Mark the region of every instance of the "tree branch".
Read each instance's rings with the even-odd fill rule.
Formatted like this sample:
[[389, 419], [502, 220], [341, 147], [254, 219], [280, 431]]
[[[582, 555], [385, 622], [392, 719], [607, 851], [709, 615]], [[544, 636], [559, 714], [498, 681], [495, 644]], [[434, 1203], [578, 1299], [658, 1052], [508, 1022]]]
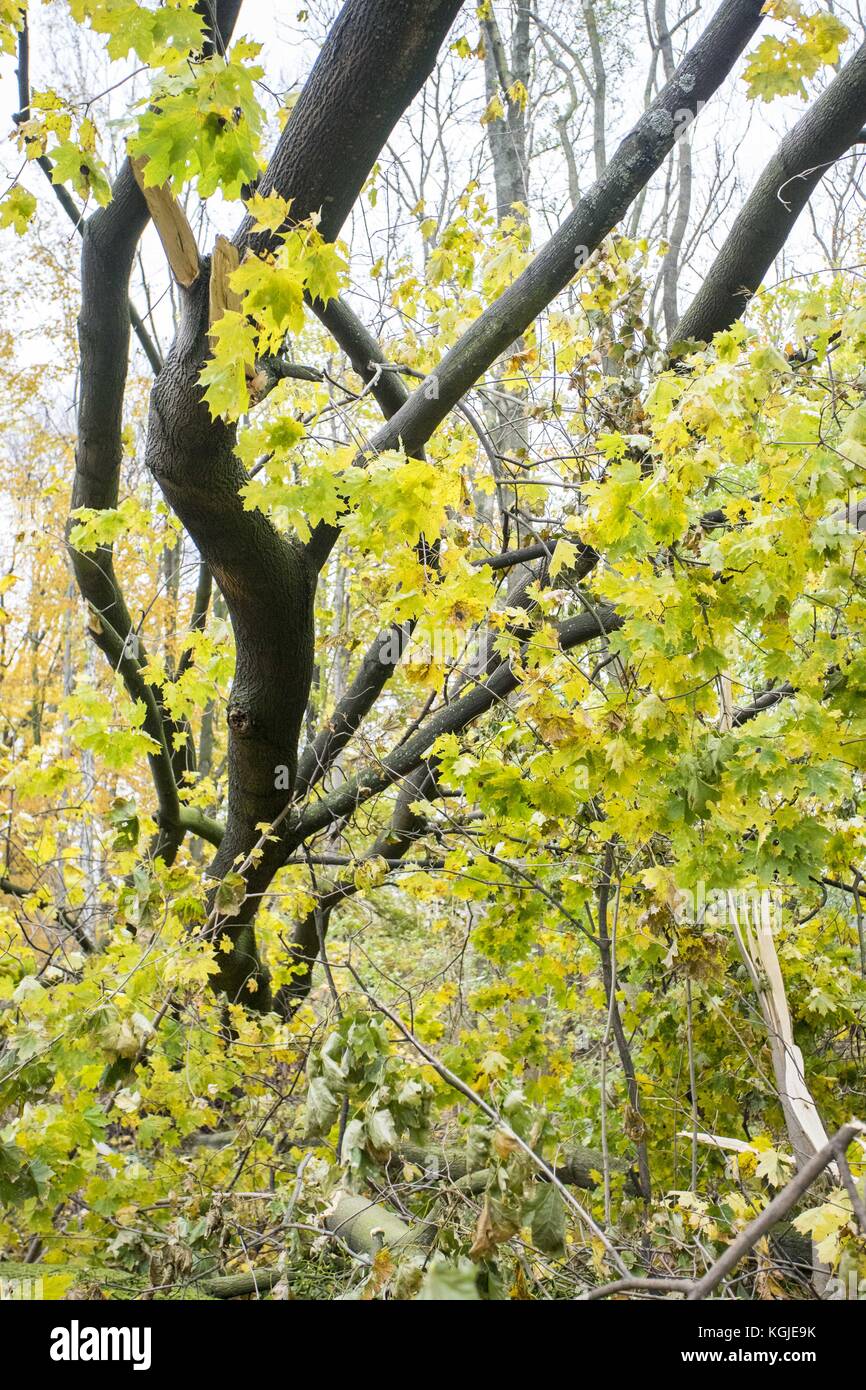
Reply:
[[831, 166], [861, 137], [866, 115], [866, 44], [863, 45], [782, 141], [736, 219], [718, 256], [705, 276], [701, 288], [674, 330], [673, 341], [707, 341], [741, 317], [793, 228], [808, 199]]
[[[443, 734], [460, 732], [518, 688], [522, 679], [508, 663], [502, 663], [488, 679], [426, 720], [411, 738], [394, 749], [376, 766], [367, 769], [309, 808], [300, 819], [293, 836], [299, 842], [346, 815], [417, 768], [434, 742]], [[565, 651], [619, 629], [623, 624], [622, 617], [606, 604], [566, 620], [557, 629], [560, 650]]]
[[[81, 308], [78, 324], [81, 381], [75, 478], [70, 508], [111, 509], [117, 505], [122, 457], [123, 404], [128, 370], [130, 323], [129, 284], [135, 251], [149, 219], [148, 208], [128, 158], [114, 182], [110, 204], [94, 213], [81, 227]], [[161, 694], [145, 682], [139, 671], [147, 659], [129, 615], [114, 569], [112, 547], [100, 545], [93, 556], [70, 549], [77, 585], [92, 615], [89, 626], [93, 637], [120, 670], [132, 697], [143, 699], [147, 710], [146, 727], [161, 749], [149, 759], [158, 801], [159, 834], [154, 852], [172, 859], [184, 834], [169, 743], [173, 725], [161, 702]], [[227, 41], [240, 4], [232, 1], [216, 5], [216, 29], [223, 44]], [[159, 358], [155, 348], [147, 354], [152, 364]]]
[[581, 1226], [589, 1231], [603, 1246], [612, 1264], [624, 1277], [628, 1277], [628, 1270], [606, 1233], [593, 1218], [575, 1199], [550, 1165], [504, 1120], [500, 1114], [450, 1069], [413, 1034], [400, 1018], [367, 990], [362, 980], [348, 967], [372, 1006], [386, 1017], [450, 1087], [467, 1099], [481, 1111], [490, 1122], [506, 1133], [534, 1165], [542, 1176], [559, 1190], [564, 1203]]
[[[29, 31], [27, 18], [25, 13], [18, 41], [18, 91], [19, 109], [13, 118], [17, 125], [30, 118], [29, 45]], [[63, 185], [55, 182], [53, 176], [53, 166], [48, 156], [42, 155], [35, 160], [47, 178], [59, 204], [79, 235], [83, 235], [85, 220], [82, 212], [69, 192]], [[162, 358], [131, 298], [128, 305], [130, 321], [154, 374], [158, 374], [162, 367]]]

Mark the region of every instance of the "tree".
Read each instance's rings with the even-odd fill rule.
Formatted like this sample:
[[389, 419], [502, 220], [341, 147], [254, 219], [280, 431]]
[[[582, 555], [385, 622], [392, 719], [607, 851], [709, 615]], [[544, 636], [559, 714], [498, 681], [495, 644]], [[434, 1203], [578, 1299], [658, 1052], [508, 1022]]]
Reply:
[[[104, 658], [103, 689], [33, 667], [33, 691], [16, 690], [9, 735], [9, 976], [4, 1167], [30, 1236], [47, 1240], [46, 1212], [87, 1185], [86, 1207], [98, 1211], [104, 1179], [73, 1165], [60, 1102], [41, 1155], [24, 1095], [75, 1087], [104, 1097], [92, 1127], [123, 1126], [148, 1153], [154, 1193], [164, 1191], [177, 1143], [239, 1118], [214, 1184], [227, 1191], [280, 1148], [266, 1129], [305, 1073], [309, 1135], [329, 1134], [354, 1185], [425, 1143], [431, 1107], [458, 1093], [481, 1126], [479, 1151], [460, 1176], [483, 1201], [467, 1251], [493, 1295], [510, 1240], [528, 1220], [538, 1251], [560, 1255], [570, 1224], [601, 1239], [611, 1273], [632, 1276], [614, 1204], [648, 1214], [655, 1194], [677, 1177], [679, 1130], [662, 1119], [663, 1077], [685, 1036], [692, 1209], [703, 1221], [699, 1146], [733, 1130], [754, 1182], [783, 1187], [792, 1171], [834, 1175], [844, 1220], [825, 1231], [829, 1203], [799, 1219], [832, 1264], [863, 1260], [845, 1106], [833, 1097], [861, 1036], [866, 966], [860, 896], [862, 550], [856, 496], [863, 464], [863, 296], [848, 272], [759, 292], [825, 173], [848, 156], [866, 126], [866, 53], [834, 14], [756, 0], [724, 0], [677, 63], [674, 40], [689, 17], [654, 7], [645, 110], [611, 154], [603, 7], [585, 3], [577, 37], [522, 2], [463, 16], [460, 0], [348, 0], [330, 20], [305, 83], [267, 128], [258, 44], [237, 38], [240, 4], [158, 6], [74, 0], [72, 18], [148, 69], [153, 87], [127, 110], [127, 145], [110, 180], [90, 107], [31, 87], [28, 18], [14, 7], [5, 23], [18, 68], [20, 150], [46, 177], [80, 241], [76, 441], [67, 551], [91, 640]], [[362, 294], [340, 234], [361, 199], [375, 218], [383, 151], [447, 51], [482, 72], [481, 125], [492, 162], [492, 210], [474, 178], [458, 191], [447, 176], [435, 218], [408, 169], [395, 155], [400, 199], [421, 232], [421, 261], [387, 268], [397, 329], [383, 342], [348, 301]], [[774, 29], [746, 55], [746, 88], [757, 102], [823, 80], [756, 183], [713, 259], [687, 235], [694, 205], [693, 127], [758, 36], [768, 8]], [[364, 900], [398, 940], [401, 912], [437, 900], [480, 957], [472, 1013], [488, 1019], [473, 1039], [455, 980], [424, 990], [421, 1010], [381, 990], [351, 930], [330, 959], [333, 914]], [[592, 182], [568, 159], [569, 213], [536, 251], [532, 167], [543, 86], [560, 74], [571, 105], [553, 121], [567, 152], [580, 79], [591, 120]], [[87, 790], [86, 834], [104, 842], [86, 894], [73, 879], [74, 838], [46, 841], [38, 809], [78, 787], [75, 742], [112, 776]], [[692, 1008], [721, 979], [749, 1034], [737, 1067], [755, 1066], [735, 1096], [697, 1075], [727, 1055], [728, 1033]], [[602, 1014], [588, 1107], [569, 1088], [567, 1035], [598, 989]], [[140, 243], [152, 221], [170, 270], [176, 308], [165, 353], [147, 266], [138, 296]], [[213, 1276], [218, 1239], [206, 1224], [181, 1242], [187, 1264], [151, 1263], [152, 1283]], [[383, 1264], [379, 1287], [418, 1289], [427, 1234], [394, 1228], [411, 1273]], [[3, 222], [26, 234], [37, 199], [19, 178], [0, 204]], [[830, 1078], [809, 1075], [826, 1016], [844, 1026]], [[177, 1074], [191, 1028], [202, 1115], [186, 1114]], [[701, 253], [708, 263], [699, 292], [683, 310], [682, 269]], [[358, 1250], [375, 1239], [347, 1197], [341, 1211]], [[474, 1271], [434, 1263], [426, 1275], [477, 1290]], [[570, 1197], [569, 1183], [600, 1189], [598, 1222]], [[16, 621], [37, 650], [33, 583]], [[231, 237], [210, 227], [240, 201], [245, 209]], [[691, 1251], [681, 1278], [716, 1287]], [[610, 1044], [623, 1074], [612, 1128]], [[438, 111], [437, 148], [448, 165], [448, 120]], [[153, 377], [143, 398], [133, 333]], [[749, 1220], [741, 1204], [726, 1234], [734, 1243]], [[320, 961], [328, 994], [308, 1002]], [[571, 1159], [553, 1163], [558, 1138], [569, 1139]], [[660, 292], [665, 338], [650, 323]], [[315, 1180], [330, 1193], [340, 1162]], [[371, 248], [368, 287], [384, 274]], [[391, 909], [380, 888], [403, 885]]]

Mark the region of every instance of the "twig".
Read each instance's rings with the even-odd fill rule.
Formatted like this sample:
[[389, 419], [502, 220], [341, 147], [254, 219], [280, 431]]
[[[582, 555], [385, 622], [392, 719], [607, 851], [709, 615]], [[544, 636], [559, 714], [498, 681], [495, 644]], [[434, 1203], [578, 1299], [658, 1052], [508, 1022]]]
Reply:
[[[628, 1099], [638, 1125], [643, 1126], [639, 1089], [636, 1072], [620, 1014], [617, 999], [616, 956], [616, 931], [620, 901], [621, 877], [617, 883], [613, 925], [608, 931], [609, 901], [615, 852], [614, 841], [606, 844], [598, 900], [598, 943], [601, 959], [603, 981], [608, 1005], [608, 1015], [603, 1044], [606, 1050], [608, 1039], [612, 1030], [626, 1083]], [[634, 1139], [642, 1197], [646, 1203], [651, 1200], [651, 1178], [645, 1132]]]
[[698, 1160], [698, 1111], [694, 1046], [692, 995], [691, 980], [687, 976], [686, 983], [688, 1062], [692, 1128], [691, 1135], [691, 1191], [697, 1192]]
[[862, 1232], [866, 1237], [866, 1204], [858, 1190], [844, 1151], [840, 1149], [837, 1153], [838, 1165], [843, 1183], [852, 1202], [852, 1208]]
[[[18, 86], [19, 110], [12, 116], [17, 126], [30, 119], [29, 34], [27, 19], [25, 14], [18, 42]], [[79, 235], [84, 236], [85, 218], [67, 189], [53, 180], [53, 166], [50, 159], [45, 154], [38, 156], [36, 162], [47, 178], [60, 205]], [[143, 349], [154, 374], [158, 375], [163, 365], [162, 356], [150, 335], [141, 316], [130, 299], [128, 307], [131, 325]]]

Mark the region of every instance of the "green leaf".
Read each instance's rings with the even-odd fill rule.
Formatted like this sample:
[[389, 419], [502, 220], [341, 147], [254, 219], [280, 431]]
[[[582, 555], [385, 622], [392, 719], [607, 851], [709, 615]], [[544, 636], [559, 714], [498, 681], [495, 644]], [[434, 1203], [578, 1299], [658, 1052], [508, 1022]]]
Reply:
[[385, 1151], [389, 1152], [396, 1148], [398, 1141], [398, 1137], [392, 1115], [388, 1109], [383, 1109], [375, 1112], [367, 1122], [367, 1132], [372, 1148], [379, 1152]]
[[149, 186], [158, 186], [170, 180], [176, 190], [197, 177], [200, 196], [207, 197], [218, 189], [228, 198], [238, 198], [244, 186], [258, 174], [262, 113], [253, 84], [263, 75], [261, 67], [243, 63], [242, 58], [256, 55], [256, 46], [234, 46], [230, 60], [217, 54], [196, 65], [177, 67], [157, 82], [139, 122], [138, 132], [130, 142], [130, 152], [148, 156], [145, 178]]
[[115, 828], [117, 832], [112, 847], [117, 850], [126, 850], [133, 849], [138, 841], [140, 829], [135, 800], [119, 798], [113, 801], [109, 815], [110, 822]]
[[805, 81], [815, 76], [821, 67], [835, 65], [839, 59], [840, 47], [848, 37], [848, 28], [835, 16], [825, 11], [810, 16], [799, 13], [793, 14], [794, 32], [784, 38], [766, 35], [751, 55], [744, 71], [744, 80], [750, 97], [768, 102], [779, 96], [791, 95], [806, 96]]
[[562, 1254], [565, 1249], [565, 1235], [566, 1227], [564, 1206], [560, 1192], [553, 1183], [542, 1183], [532, 1206], [531, 1230], [533, 1243], [538, 1249], [547, 1254]]
[[429, 1266], [416, 1301], [481, 1301], [477, 1285], [477, 1267], [464, 1257], [455, 1263], [437, 1254]]
[[73, 140], [65, 140], [51, 150], [52, 168], [51, 177], [54, 184], [70, 184], [82, 198], [87, 199], [92, 195], [102, 207], [110, 201], [111, 191], [103, 164], [92, 150], [86, 150]]
[[340, 1103], [322, 1076], [310, 1079], [307, 1092], [305, 1113], [306, 1125], [306, 1133], [308, 1137], [317, 1137], [327, 1134], [339, 1115]]
[[326, 243], [319, 238], [308, 250], [304, 264], [307, 289], [312, 299], [327, 303], [338, 296], [345, 281], [347, 269], [346, 262], [336, 247], [331, 243]]
[[256, 355], [256, 339], [254, 330], [242, 313], [232, 310], [226, 312], [211, 328], [212, 356], [204, 363], [199, 379], [205, 388], [204, 394], [213, 418], [237, 419], [249, 407], [249, 392], [247, 382], [247, 370], [254, 363]]
[[246, 882], [240, 873], [230, 872], [223, 877], [217, 888], [215, 898], [215, 905], [221, 914], [232, 915], [240, 909], [246, 899]]

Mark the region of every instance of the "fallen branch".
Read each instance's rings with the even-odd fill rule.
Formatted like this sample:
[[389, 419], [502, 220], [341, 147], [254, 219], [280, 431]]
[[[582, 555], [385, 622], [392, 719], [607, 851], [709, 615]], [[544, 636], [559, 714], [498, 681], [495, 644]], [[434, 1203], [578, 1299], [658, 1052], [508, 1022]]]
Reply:
[[593, 1289], [581, 1296], [586, 1301], [596, 1301], [614, 1294], [631, 1291], [642, 1291], [654, 1293], [671, 1292], [689, 1293], [694, 1286], [694, 1281], [688, 1279], [672, 1278], [656, 1278], [635, 1277], [621, 1279]]
[[275, 1268], [263, 1268], [243, 1273], [213, 1276], [201, 1280], [197, 1286], [203, 1294], [219, 1299], [228, 1299], [242, 1297], [250, 1294], [268, 1292], [276, 1285], [283, 1276], [283, 1272]]
[[392, 1250], [406, 1251], [415, 1248], [427, 1252], [432, 1227], [424, 1224], [411, 1225], [379, 1203], [358, 1194], [344, 1192], [339, 1195], [333, 1208], [325, 1217], [325, 1226], [330, 1233], [341, 1238], [353, 1252], [373, 1257], [383, 1245]]
[[772, 1200], [765, 1209], [740, 1235], [694, 1286], [688, 1296], [689, 1302], [705, 1298], [770, 1229], [786, 1215], [828, 1165], [843, 1156], [854, 1139], [866, 1133], [866, 1125], [853, 1119], [838, 1130], [821, 1149], [812, 1156], [786, 1186]]
[[554, 1171], [511, 1126], [504, 1121], [498, 1112], [422, 1044], [400, 1019], [370, 993], [351, 966], [347, 965], [369, 1002], [392, 1023], [446, 1083], [461, 1094], [478, 1108], [520, 1148], [544, 1176], [558, 1189], [565, 1204], [581, 1224], [601, 1242], [614, 1265], [626, 1279], [630, 1273], [604, 1230], [595, 1220], [575, 1199]]
[[[393, 1156], [389, 1169], [398, 1163], [408, 1162], [422, 1169], [428, 1178], [457, 1182], [477, 1175], [487, 1170], [475, 1168], [466, 1154], [453, 1150], [434, 1151], [408, 1144]], [[603, 1157], [599, 1151], [576, 1145], [561, 1160], [550, 1165], [555, 1175], [565, 1185], [592, 1190], [598, 1183], [592, 1173], [603, 1171]], [[638, 1191], [634, 1172], [621, 1162], [611, 1164], [613, 1171], [626, 1174], [626, 1179], [634, 1192]], [[540, 1173], [539, 1177], [545, 1180], [545, 1174]]]

